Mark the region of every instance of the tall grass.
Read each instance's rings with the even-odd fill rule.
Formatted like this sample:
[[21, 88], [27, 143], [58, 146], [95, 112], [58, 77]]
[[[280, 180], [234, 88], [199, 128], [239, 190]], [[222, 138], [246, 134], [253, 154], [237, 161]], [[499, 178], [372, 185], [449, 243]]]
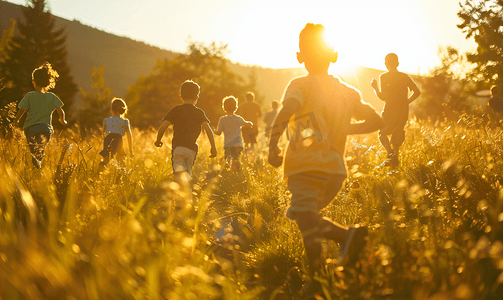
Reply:
[[[75, 128], [58, 134], [50, 142], [41, 172], [32, 168], [28, 150], [19, 131], [14, 139], [0, 142], [0, 299], [301, 299], [303, 285], [308, 281], [300, 232], [294, 223], [283, 215], [290, 197], [280, 170], [270, 168], [263, 153], [243, 155], [240, 172], [226, 170], [222, 153], [215, 159], [209, 159], [209, 147], [204, 137], [200, 141], [200, 152], [193, 170], [193, 197], [182, 197], [172, 179], [169, 148], [154, 148], [155, 131], [134, 132], [136, 156], [123, 163], [113, 163], [102, 173], [97, 172], [102, 141], [98, 134], [82, 142]], [[349, 138], [347, 154], [349, 177], [334, 202], [321, 213], [342, 224], [364, 223], [370, 227], [370, 243], [355, 266], [344, 269], [336, 265], [340, 247], [330, 242], [324, 245], [325, 267], [317, 279], [322, 283], [325, 299], [498, 299], [502, 294], [503, 245], [502, 128], [486, 125], [479, 119], [464, 116], [458, 123], [435, 125], [411, 122], [400, 156], [401, 164], [396, 172], [379, 166], [386, 156], [375, 135]]]

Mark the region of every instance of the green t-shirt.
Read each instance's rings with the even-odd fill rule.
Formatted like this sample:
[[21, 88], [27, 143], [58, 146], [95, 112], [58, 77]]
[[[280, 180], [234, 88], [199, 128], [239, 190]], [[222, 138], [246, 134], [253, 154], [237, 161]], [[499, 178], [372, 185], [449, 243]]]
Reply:
[[52, 92], [41, 93], [36, 91], [34, 91], [26, 94], [24, 98], [20, 102], [18, 106], [26, 111], [27, 115], [25, 123], [23, 128], [27, 128], [37, 124], [44, 124], [48, 125], [52, 132], [52, 114], [55, 109], [64, 105], [62, 101]]

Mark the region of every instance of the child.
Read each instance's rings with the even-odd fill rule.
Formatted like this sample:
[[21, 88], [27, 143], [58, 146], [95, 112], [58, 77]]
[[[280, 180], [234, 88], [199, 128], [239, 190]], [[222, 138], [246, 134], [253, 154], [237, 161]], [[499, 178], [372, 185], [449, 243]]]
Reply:
[[[277, 145], [279, 139], [292, 117], [294, 129], [291, 135], [285, 157], [284, 176], [288, 181], [288, 188], [292, 194], [290, 206], [286, 215], [297, 223], [302, 234], [311, 276], [321, 268], [321, 238], [330, 239], [337, 243], [344, 244], [342, 248], [341, 265], [347, 265], [355, 261], [367, 238], [367, 228], [358, 226], [348, 228], [321, 216], [320, 211], [332, 201], [342, 186], [347, 174], [344, 158], [346, 135], [368, 133], [379, 129], [383, 123], [379, 115], [372, 106], [362, 101], [359, 91], [343, 82], [339, 78], [328, 75], [329, 64], [336, 62], [338, 54], [323, 39], [325, 29], [322, 25], [308, 23], [298, 37], [300, 50], [297, 54], [298, 63], [304, 63], [308, 75], [295, 78], [289, 83], [283, 95], [282, 106], [275, 120], [269, 143], [269, 163], [276, 168], [282, 165], [283, 158]], [[365, 122], [351, 124], [352, 117]]]
[[[399, 165], [399, 148], [403, 143], [405, 139], [405, 133], [404, 128], [408, 119], [409, 108], [409, 104], [419, 97], [421, 93], [414, 81], [408, 75], [397, 70], [399, 63], [397, 55], [393, 53], [389, 53], [385, 58], [385, 64], [388, 72], [381, 74], [380, 79], [380, 90], [375, 79], [372, 80], [371, 84], [377, 96], [382, 100], [386, 102], [382, 113], [382, 117], [385, 123], [385, 127], [379, 131], [379, 138], [381, 143], [387, 151], [387, 159], [384, 164], [394, 169]], [[414, 91], [409, 97], [409, 90]], [[388, 135], [391, 135], [391, 142], [388, 138]]]
[[503, 113], [503, 100], [500, 96], [499, 86], [493, 85], [490, 89], [490, 97], [491, 97], [488, 101], [487, 105], [493, 109], [498, 115], [497, 119], [499, 119]]
[[191, 171], [198, 151], [198, 146], [196, 142], [201, 132], [201, 127], [205, 130], [211, 145], [211, 157], [216, 157], [217, 153], [215, 145], [214, 136], [208, 120], [203, 110], [195, 106], [199, 97], [200, 88], [198, 84], [190, 80], [183, 82], [180, 88], [180, 97], [184, 104], [176, 106], [168, 112], [163, 119], [164, 121], [161, 125], [158, 130], [157, 138], [154, 145], [161, 148], [163, 144], [161, 140], [166, 129], [173, 123], [172, 154], [172, 164], [174, 175], [174, 181], [182, 187], [190, 192]]
[[130, 151], [131, 158], [133, 155], [132, 136], [129, 119], [123, 117], [127, 112], [127, 106], [123, 99], [119, 98], [114, 98], [111, 102], [111, 116], [103, 120], [103, 132], [105, 136], [103, 144], [103, 149], [99, 154], [103, 156], [103, 160], [100, 164], [100, 168], [104, 168], [117, 153], [118, 160], [125, 156], [125, 152], [123, 146], [123, 136], [126, 134]]
[[279, 104], [280, 103], [276, 101], [272, 101], [271, 104], [271, 111], [265, 113], [263, 120], [265, 124], [265, 134], [267, 138], [270, 134], [274, 120], [275, 119], [278, 112]]
[[228, 96], [223, 99], [222, 104], [223, 108], [226, 113], [226, 116], [220, 117], [217, 129], [214, 134], [220, 135], [224, 132], [224, 148], [226, 161], [233, 171], [239, 171], [240, 166], [239, 163], [239, 156], [243, 148], [243, 141], [241, 137], [241, 127], [246, 125], [249, 127], [253, 126], [253, 122], [246, 121], [240, 116], [235, 114], [238, 107], [238, 102], [234, 96]]
[[41, 169], [41, 164], [45, 154], [45, 148], [53, 132], [52, 121], [52, 114], [55, 109], [59, 116], [59, 122], [64, 125], [68, 125], [65, 119], [65, 114], [62, 108], [63, 104], [59, 98], [49, 90], [55, 87], [56, 81], [59, 76], [49, 63], [45, 62], [44, 64], [32, 72], [32, 81], [35, 91], [27, 93], [18, 105], [19, 110], [14, 121], [18, 124], [25, 111], [27, 115], [24, 125], [24, 131], [32, 157], [32, 161], [36, 169]]
[[238, 112], [238, 115], [242, 116], [246, 121], [249, 121], [255, 125], [248, 127], [244, 127], [242, 131], [243, 139], [246, 149], [253, 149], [257, 143], [258, 125], [259, 118], [263, 115], [260, 107], [255, 101], [254, 103], [255, 95], [253, 92], [248, 92], [245, 96], [246, 102], [240, 105]]

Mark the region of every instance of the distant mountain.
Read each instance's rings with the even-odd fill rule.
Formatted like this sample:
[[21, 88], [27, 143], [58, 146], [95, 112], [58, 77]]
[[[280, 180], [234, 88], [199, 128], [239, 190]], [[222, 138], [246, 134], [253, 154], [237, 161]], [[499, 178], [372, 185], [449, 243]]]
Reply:
[[[77, 85], [85, 90], [90, 89], [90, 68], [105, 66], [104, 77], [106, 86], [110, 88], [114, 96], [125, 97], [128, 87], [137, 81], [140, 76], [151, 74], [158, 60], [172, 59], [177, 53], [140, 42], [127, 37], [121, 37], [83, 24], [76, 20], [71, 21], [55, 16], [56, 26], [65, 28], [67, 39], [68, 62], [71, 67], [72, 74]], [[232, 69], [246, 79], [251, 73], [255, 71], [259, 92], [266, 97], [263, 106], [264, 110], [268, 110], [268, 104], [274, 100], [280, 100], [285, 87], [291, 78], [307, 73], [304, 68], [281, 69], [274, 69], [233, 64]], [[382, 108], [382, 102], [378, 100], [370, 86], [371, 78], [377, 78], [383, 71], [363, 67], [359, 67], [349, 74], [338, 74], [350, 84], [360, 89], [364, 99], [380, 109]], [[22, 11], [22, 6], [0, 0], [0, 36], [8, 28], [9, 20], [23, 18]], [[244, 95], [235, 95], [241, 97]]]

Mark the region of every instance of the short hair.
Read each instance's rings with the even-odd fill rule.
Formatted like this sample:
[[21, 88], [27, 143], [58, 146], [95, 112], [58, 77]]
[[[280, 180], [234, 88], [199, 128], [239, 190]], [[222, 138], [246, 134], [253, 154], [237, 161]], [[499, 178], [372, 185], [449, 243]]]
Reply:
[[120, 98], [116, 98], [116, 97], [112, 99], [111, 104], [111, 109], [113, 112], [118, 114], [121, 115], [125, 114], [127, 111], [127, 106], [124, 100]]
[[238, 102], [236, 98], [233, 96], [228, 96], [222, 99], [222, 106], [225, 112], [229, 113], [233, 112], [232, 113], [236, 111], [238, 106]]
[[499, 93], [499, 87], [496, 85], [492, 85], [490, 89], [490, 93], [492, 97], [497, 96]]
[[247, 92], [245, 95], [245, 99], [248, 101], [253, 101], [255, 98], [255, 94], [252, 92]]
[[333, 46], [329, 44], [326, 38], [325, 34], [326, 30], [324, 26], [320, 24], [307, 23], [300, 33], [299, 38], [299, 48], [301, 52], [305, 52], [313, 55], [332, 56], [334, 51]]
[[386, 55], [385, 60], [386, 63], [393, 67], [397, 67], [399, 64], [399, 62], [397, 54], [393, 53], [390, 53]]
[[187, 80], [181, 84], [180, 89], [180, 96], [184, 99], [194, 99], [198, 98], [200, 90], [200, 88], [198, 84], [191, 80]]
[[271, 104], [271, 108], [275, 110], [278, 109], [279, 106], [279, 102], [277, 101], [272, 101]]
[[35, 83], [38, 86], [44, 88], [50, 89], [54, 88], [56, 84], [56, 80], [59, 78], [59, 74], [54, 70], [49, 62], [46, 62], [32, 72], [32, 79]]

